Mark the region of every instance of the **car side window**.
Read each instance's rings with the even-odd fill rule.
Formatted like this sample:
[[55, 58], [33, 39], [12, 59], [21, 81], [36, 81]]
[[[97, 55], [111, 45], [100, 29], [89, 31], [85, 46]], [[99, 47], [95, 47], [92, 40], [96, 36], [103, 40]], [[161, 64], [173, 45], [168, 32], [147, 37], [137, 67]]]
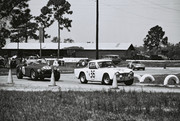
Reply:
[[95, 62], [91, 62], [90, 64], [89, 62], [89, 69], [97, 69]]

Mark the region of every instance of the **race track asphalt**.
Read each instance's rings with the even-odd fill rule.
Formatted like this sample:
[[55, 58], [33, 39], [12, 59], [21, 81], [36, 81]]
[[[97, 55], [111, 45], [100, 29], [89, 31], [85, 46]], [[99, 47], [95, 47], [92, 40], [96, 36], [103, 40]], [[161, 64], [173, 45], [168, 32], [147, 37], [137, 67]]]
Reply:
[[[87, 84], [81, 84], [79, 80], [75, 78], [74, 74], [72, 73], [68, 73], [70, 74], [61, 74], [61, 77], [59, 81], [55, 82], [55, 85], [52, 85], [50, 78], [49, 80], [48, 78], [43, 81], [37, 80], [39, 81], [33, 81], [28, 78], [29, 77], [25, 77], [22, 79], [17, 79], [16, 75], [13, 74], [13, 84], [9, 84], [7, 83], [8, 79], [8, 75], [4, 75], [0, 76], [0, 90], [22, 91], [68, 91], [70, 90], [75, 91], [97, 91], [106, 90], [104, 91], [113, 90], [119, 91], [121, 90], [130, 91], [134, 91], [141, 92], [139, 91], [154, 92], [173, 92], [180, 93], [180, 86], [178, 85], [174, 86], [174, 85], [169, 86], [165, 86], [162, 84], [157, 86], [149, 84], [135, 83], [133, 85], [129, 86], [127, 86], [122, 83], [120, 83], [117, 85], [118, 89], [113, 89], [115, 88], [111, 85], [101, 85], [101, 83], [97, 82], [90, 82]], [[134, 70], [135, 74], [141, 75], [148, 74], [154, 75], [167, 74], [176, 74], [180, 73], [180, 68], [165, 68], [167, 69], [161, 68], [152, 68], [148, 67], [145, 71], [139, 70], [141, 71], [135, 71]]]

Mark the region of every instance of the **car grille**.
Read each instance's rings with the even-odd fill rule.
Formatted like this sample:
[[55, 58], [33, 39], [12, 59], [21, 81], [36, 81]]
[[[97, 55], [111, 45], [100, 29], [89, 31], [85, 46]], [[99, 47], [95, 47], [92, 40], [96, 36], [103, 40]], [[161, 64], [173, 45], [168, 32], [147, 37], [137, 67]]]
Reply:
[[51, 70], [45, 70], [41, 73], [46, 74], [51, 74]]
[[126, 77], [130, 74], [128, 73], [124, 73], [120, 74], [122, 77]]
[[125, 81], [129, 80], [133, 78], [133, 76], [129, 76], [129, 73], [121, 73], [121, 74], [117, 76], [117, 81]]

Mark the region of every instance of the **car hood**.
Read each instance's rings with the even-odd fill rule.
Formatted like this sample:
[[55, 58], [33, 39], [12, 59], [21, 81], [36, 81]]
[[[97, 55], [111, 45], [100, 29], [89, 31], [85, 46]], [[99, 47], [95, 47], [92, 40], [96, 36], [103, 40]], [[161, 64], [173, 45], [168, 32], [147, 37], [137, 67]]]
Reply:
[[135, 66], [146, 66], [143, 64], [135, 64]]
[[121, 67], [117, 68], [118, 71], [122, 73], [128, 73], [134, 70], [126, 68], [119, 68]]
[[50, 68], [51, 70], [51, 66], [50, 66], [46, 64], [37, 64], [33, 65], [34, 67], [35, 68], [40, 68], [47, 67], [47, 69]]
[[118, 72], [123, 73], [128, 73], [134, 70], [126, 68], [118, 67], [116, 68], [107, 68], [108, 71]]

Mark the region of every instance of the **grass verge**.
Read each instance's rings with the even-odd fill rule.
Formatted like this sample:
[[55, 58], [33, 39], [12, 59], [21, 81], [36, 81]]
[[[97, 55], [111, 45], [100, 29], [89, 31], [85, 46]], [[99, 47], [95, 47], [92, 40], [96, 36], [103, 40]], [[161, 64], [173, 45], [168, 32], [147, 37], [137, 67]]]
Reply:
[[180, 94], [172, 93], [152, 93], [140, 92], [142, 93], [135, 92], [131, 92], [119, 91], [121, 92], [111, 91], [79, 92], [70, 91], [66, 92], [58, 91], [60, 92], [53, 92], [49, 91], [41, 92], [24, 92], [4, 91], [0, 90], [0, 121], [11, 120], [15, 120], [22, 121], [26, 120], [59, 121], [59, 120], [64, 121], [119, 121], [123, 120], [132, 121], [140, 121], [149, 120], [153, 121], [161, 120], [165, 120], [170, 121], [168, 120], [178, 121], [180, 117]]

